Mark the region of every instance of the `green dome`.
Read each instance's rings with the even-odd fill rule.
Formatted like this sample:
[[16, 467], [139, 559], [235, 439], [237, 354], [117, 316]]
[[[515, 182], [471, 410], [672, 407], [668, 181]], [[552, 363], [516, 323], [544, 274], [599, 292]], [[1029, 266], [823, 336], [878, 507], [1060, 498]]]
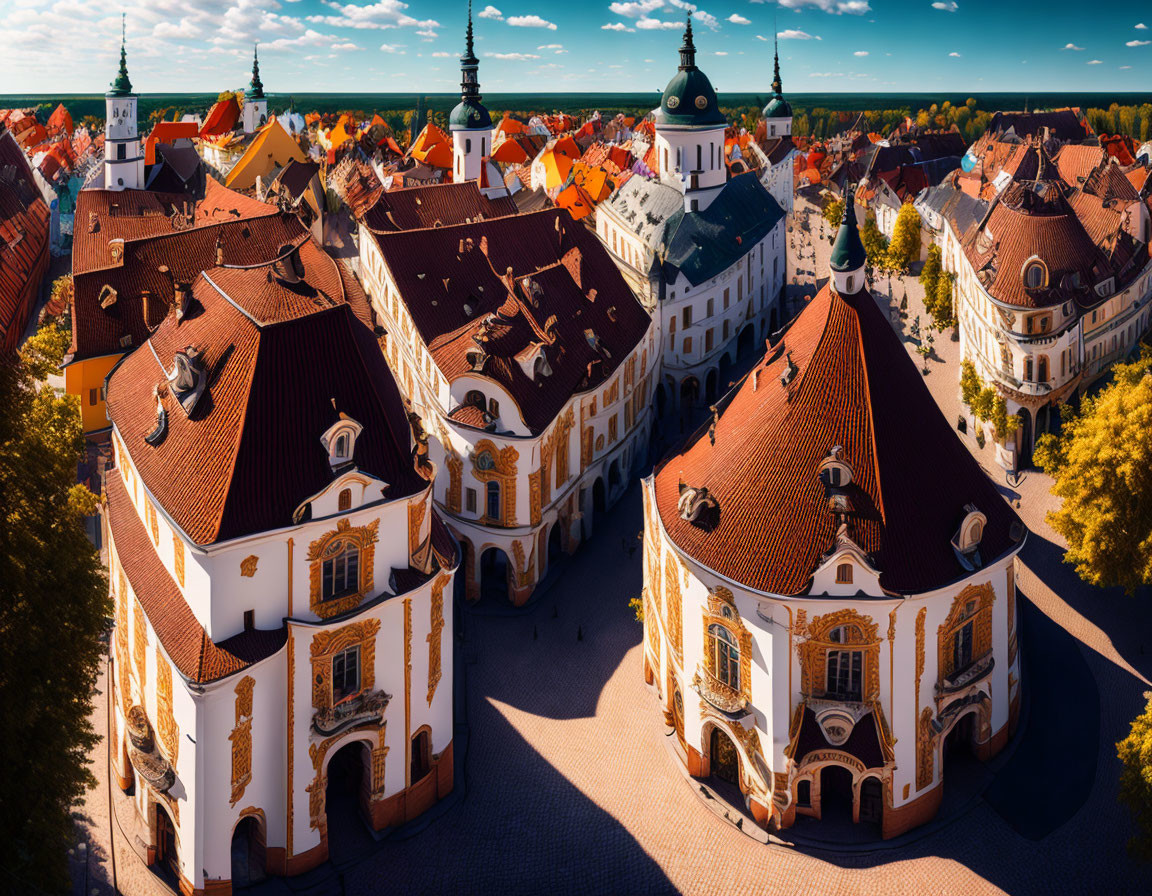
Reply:
[[762, 117], [766, 119], [773, 118], [791, 118], [793, 115], [792, 108], [788, 102], [781, 96], [776, 96], [765, 106], [762, 112]]
[[449, 129], [471, 129], [492, 128], [492, 123], [490, 114], [486, 108], [478, 102], [470, 101], [462, 101], [450, 112], [449, 123]]
[[683, 127], [694, 127], [707, 128], [727, 125], [727, 121], [720, 111], [716, 94], [708, 78], [695, 64], [695, 49], [692, 36], [690, 13], [684, 37], [684, 43], [680, 49], [681, 63], [677, 72], [665, 88], [660, 105], [654, 115], [656, 124]]
[[854, 194], [846, 187], [845, 211], [843, 219], [832, 247], [830, 258], [830, 267], [833, 271], [844, 273], [864, 267], [867, 257], [858, 229], [855, 212]]

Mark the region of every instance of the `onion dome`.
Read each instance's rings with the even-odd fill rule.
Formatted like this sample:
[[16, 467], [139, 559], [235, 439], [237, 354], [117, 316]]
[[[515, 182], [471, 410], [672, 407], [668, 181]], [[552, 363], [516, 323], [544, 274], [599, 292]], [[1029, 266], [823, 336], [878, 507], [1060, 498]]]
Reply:
[[122, 17], [122, 41], [119, 72], [115, 80], [110, 84], [110, 88], [106, 95], [111, 97], [114, 96], [128, 96], [132, 95], [132, 85], [129, 79], [126, 63], [125, 29], [123, 15]]
[[762, 111], [762, 117], [766, 119], [775, 118], [791, 118], [793, 114], [791, 105], [783, 98], [779, 63], [778, 44], [775, 51], [775, 61], [774, 78], [772, 85], [774, 96]]
[[482, 104], [482, 97], [479, 92], [478, 73], [478, 59], [474, 54], [471, 3], [469, 3], [468, 21], [466, 35], [466, 50], [461, 59], [461, 102], [451, 111], [449, 119], [449, 128], [453, 130], [466, 130], [492, 128], [492, 124], [489, 112]]
[[845, 206], [843, 218], [831, 251], [829, 266], [834, 271], [843, 273], [859, 269], [866, 264], [866, 253], [859, 232], [855, 212], [854, 187], [850, 189], [845, 189]]
[[720, 111], [716, 94], [707, 76], [696, 65], [690, 12], [689, 12], [683, 44], [680, 49], [681, 63], [677, 72], [669, 82], [662, 96], [660, 107], [654, 115], [657, 125], [708, 128], [727, 125], [727, 121]]
[[254, 60], [251, 80], [250, 84], [245, 92], [246, 99], [252, 100], [265, 99], [262, 82], [260, 78], [257, 51], [254, 46]]

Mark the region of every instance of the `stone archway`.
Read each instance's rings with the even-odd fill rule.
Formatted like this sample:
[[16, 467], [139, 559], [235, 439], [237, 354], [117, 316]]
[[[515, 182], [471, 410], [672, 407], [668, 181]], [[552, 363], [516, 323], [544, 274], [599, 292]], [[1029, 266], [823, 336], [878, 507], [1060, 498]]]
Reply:
[[479, 559], [479, 583], [478, 596], [482, 599], [511, 599], [511, 585], [512, 565], [506, 553], [500, 548], [490, 546], [484, 549]]
[[325, 823], [322, 832], [327, 844], [329, 858], [335, 861], [344, 861], [356, 855], [370, 842], [372, 769], [371, 743], [360, 738], [345, 743], [327, 757], [325, 767], [324, 815]]
[[231, 880], [233, 888], [247, 886], [264, 880], [266, 876], [266, 835], [263, 816], [254, 813], [242, 816], [234, 828], [231, 841]]

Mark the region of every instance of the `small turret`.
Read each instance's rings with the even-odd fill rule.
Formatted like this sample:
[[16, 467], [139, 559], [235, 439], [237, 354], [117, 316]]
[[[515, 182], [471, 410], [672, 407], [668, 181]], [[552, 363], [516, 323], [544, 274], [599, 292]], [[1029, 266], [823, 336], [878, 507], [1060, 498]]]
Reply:
[[832, 247], [829, 264], [831, 270], [833, 289], [842, 296], [852, 295], [864, 288], [864, 273], [867, 257], [858, 229], [854, 202], [855, 185], [850, 185], [845, 189], [844, 212], [842, 221]]
[[244, 133], [249, 134], [253, 133], [267, 122], [267, 102], [259, 72], [258, 49], [254, 44], [254, 59], [250, 83], [245, 92], [245, 102], [242, 114], [242, 121]]
[[478, 60], [474, 52], [471, 4], [469, 2], [465, 52], [461, 57], [461, 101], [452, 111], [449, 117], [449, 128], [452, 133], [454, 148], [453, 179], [457, 182], [480, 179], [484, 160], [490, 153], [492, 121], [488, 110], [483, 106], [478, 79]]
[[793, 115], [792, 108], [782, 94], [782, 85], [780, 71], [777, 37], [774, 50], [774, 79], [772, 83], [773, 97], [762, 111], [762, 116], [766, 121], [767, 137], [790, 136]]

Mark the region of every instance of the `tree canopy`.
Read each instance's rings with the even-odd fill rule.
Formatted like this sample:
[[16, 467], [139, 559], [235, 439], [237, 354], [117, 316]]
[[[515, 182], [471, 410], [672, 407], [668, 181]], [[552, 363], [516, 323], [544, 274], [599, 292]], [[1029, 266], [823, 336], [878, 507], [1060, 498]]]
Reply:
[[95, 780], [86, 762], [99, 737], [89, 722], [96, 679], [105, 648], [102, 639], [110, 609], [105, 578], [97, 554], [85, 534], [84, 519], [95, 510], [96, 497], [76, 481], [77, 465], [84, 445], [78, 400], [37, 381], [57, 367], [68, 344], [66, 332], [50, 324], [28, 342], [19, 359], [0, 360], [0, 484], [5, 519], [0, 528], [0, 674], [0, 728], [8, 734], [0, 740], [0, 891], [12, 886], [13, 892], [66, 891], [69, 885], [66, 853], [76, 840], [71, 810]]
[[897, 215], [888, 252], [890, 269], [906, 273], [919, 256], [921, 240], [920, 232], [921, 220], [918, 212], [911, 203], [904, 203]]
[[1119, 800], [1130, 810], [1137, 829], [1135, 834], [1129, 841], [1129, 851], [1135, 857], [1144, 861], [1152, 861], [1152, 692], [1144, 692], [1147, 703], [1143, 712], [1133, 720], [1128, 736], [1116, 744], [1117, 752], [1122, 766], [1119, 784]]
[[1112, 382], [1095, 396], [1084, 398], [1079, 413], [1066, 412], [1061, 437], [1046, 433], [1038, 439], [1034, 457], [1044, 470], [1054, 476], [1053, 493], [1064, 499], [1061, 508], [1048, 514], [1049, 523], [1069, 542], [1065, 560], [1075, 565], [1078, 575], [1093, 585], [1122, 587], [1129, 593], [1152, 582], [1152, 350], [1145, 348], [1137, 361], [1114, 366]]

